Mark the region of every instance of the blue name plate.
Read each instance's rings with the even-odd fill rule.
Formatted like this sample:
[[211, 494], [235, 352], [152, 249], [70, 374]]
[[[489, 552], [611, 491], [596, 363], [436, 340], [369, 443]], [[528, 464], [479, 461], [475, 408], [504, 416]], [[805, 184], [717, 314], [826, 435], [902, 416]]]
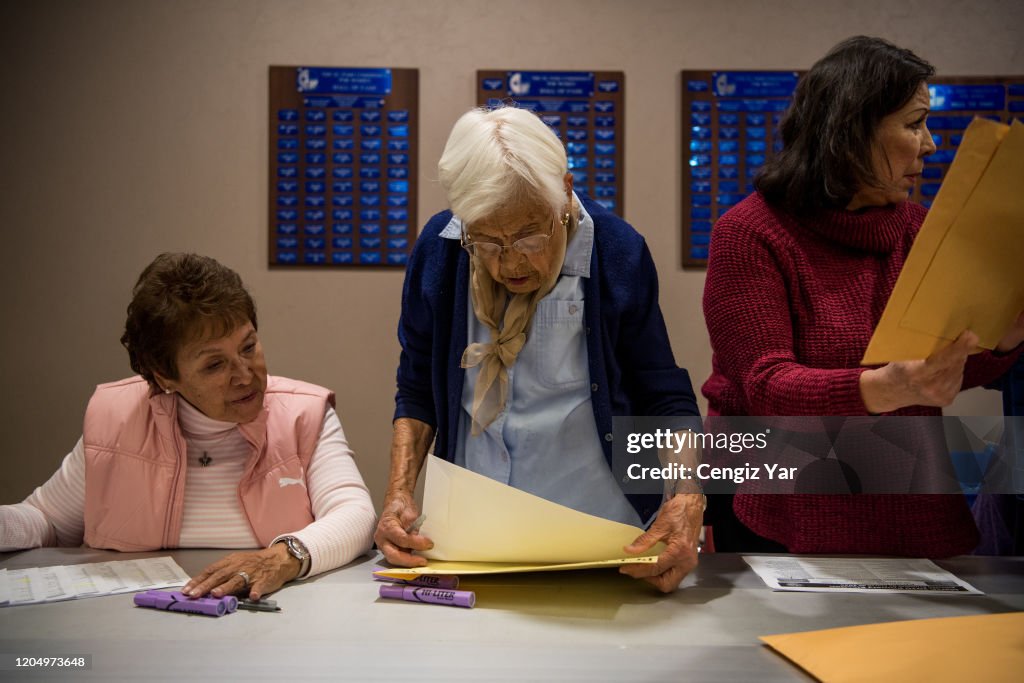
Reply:
[[720, 97], [791, 97], [799, 76], [794, 72], [743, 72], [729, 71], [727, 72], [714, 72], [712, 78], [714, 94]]
[[391, 69], [381, 69], [353, 68], [349, 69], [299, 67], [296, 74], [296, 84], [298, 92], [307, 93], [344, 93], [382, 95], [388, 95], [391, 91]]
[[1001, 110], [1005, 108], [1005, 88], [1001, 85], [929, 85], [930, 104], [932, 111], [993, 110]]
[[509, 95], [518, 96], [533, 96], [592, 97], [595, 89], [594, 76], [593, 72], [547, 72], [516, 71], [507, 73], [507, 87]]

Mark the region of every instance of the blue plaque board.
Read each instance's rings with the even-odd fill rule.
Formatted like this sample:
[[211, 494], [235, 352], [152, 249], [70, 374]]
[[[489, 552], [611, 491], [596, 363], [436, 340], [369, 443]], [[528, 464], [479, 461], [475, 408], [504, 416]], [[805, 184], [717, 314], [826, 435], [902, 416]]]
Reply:
[[270, 67], [270, 152], [269, 263], [273, 266], [301, 266], [324, 267], [344, 266], [405, 267], [416, 233], [418, 126], [418, 70], [410, 69], [314, 67], [281, 67]]
[[624, 156], [624, 74], [620, 72], [590, 72], [493, 70], [477, 72], [478, 105], [490, 107], [513, 105], [535, 112], [566, 145], [569, 170], [574, 176], [574, 189], [589, 196], [609, 210], [623, 216], [624, 209], [623, 184]]
[[[682, 263], [684, 268], [705, 268], [715, 220], [753, 191], [753, 181], [766, 159], [778, 148], [777, 127], [802, 71], [682, 71], [682, 88], [683, 177], [682, 182]], [[932, 111], [927, 122], [938, 149], [926, 161], [922, 179], [911, 198], [929, 207], [952, 160], [964, 130], [975, 115], [1005, 122], [1024, 116], [1024, 77], [946, 77], [933, 79], [929, 84]]]

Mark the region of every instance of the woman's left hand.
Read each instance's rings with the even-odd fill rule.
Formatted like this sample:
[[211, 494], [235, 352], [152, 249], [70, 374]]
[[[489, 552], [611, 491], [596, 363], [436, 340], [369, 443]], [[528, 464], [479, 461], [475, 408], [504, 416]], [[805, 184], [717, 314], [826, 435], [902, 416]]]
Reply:
[[188, 582], [181, 592], [192, 597], [199, 597], [209, 594], [217, 598], [231, 594], [244, 595], [253, 600], [259, 600], [262, 596], [277, 590], [287, 582], [295, 578], [301, 569], [301, 562], [289, 553], [284, 543], [278, 543], [268, 548], [256, 551], [235, 552], [208, 566]]
[[696, 567], [699, 536], [703, 523], [704, 497], [699, 494], [677, 494], [662, 505], [657, 517], [649, 529], [632, 543], [624, 548], [628, 554], [637, 555], [647, 551], [660, 541], [664, 541], [667, 547], [658, 557], [657, 562], [652, 564], [627, 564], [620, 567], [620, 572], [636, 578], [641, 578], [666, 593], [674, 591], [689, 572]]
[[1024, 341], [1024, 310], [1018, 316], [1013, 326], [1007, 332], [997, 345], [996, 349], [998, 352], [1005, 353], [1012, 351]]

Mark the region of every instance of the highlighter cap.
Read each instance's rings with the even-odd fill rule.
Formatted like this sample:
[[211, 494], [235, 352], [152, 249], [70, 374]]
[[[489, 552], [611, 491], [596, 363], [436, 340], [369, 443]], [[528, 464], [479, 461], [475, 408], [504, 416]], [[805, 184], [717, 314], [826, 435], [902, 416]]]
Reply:
[[381, 598], [396, 599], [403, 599], [404, 596], [405, 586], [399, 585], [381, 585], [380, 587], [379, 594]]

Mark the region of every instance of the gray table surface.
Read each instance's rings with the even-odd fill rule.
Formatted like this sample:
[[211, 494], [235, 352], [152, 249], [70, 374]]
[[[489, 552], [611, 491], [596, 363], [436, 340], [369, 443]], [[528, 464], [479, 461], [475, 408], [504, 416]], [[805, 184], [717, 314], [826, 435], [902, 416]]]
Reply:
[[[810, 680], [802, 671], [760, 643], [759, 635], [920, 618], [1024, 611], [1024, 558], [957, 557], [937, 563], [986, 593], [982, 596], [785, 593], [770, 591], [736, 554], [708, 554], [678, 592], [664, 597], [643, 584], [608, 570], [464, 578], [463, 587], [477, 591], [477, 608], [466, 609], [381, 600], [370, 574], [377, 556], [366, 556], [339, 570], [283, 588], [274, 596], [283, 608], [281, 613], [240, 613], [214, 618], [134, 608], [129, 595], [0, 608], [0, 656], [91, 654], [92, 670], [59, 672], [0, 671], [0, 680], [228, 680], [481, 681], [504, 680], [600, 681], [775, 681]], [[9, 569], [170, 555], [191, 574], [223, 555], [223, 551], [202, 550], [125, 554], [78, 548], [46, 548], [0, 557], [0, 565]]]

